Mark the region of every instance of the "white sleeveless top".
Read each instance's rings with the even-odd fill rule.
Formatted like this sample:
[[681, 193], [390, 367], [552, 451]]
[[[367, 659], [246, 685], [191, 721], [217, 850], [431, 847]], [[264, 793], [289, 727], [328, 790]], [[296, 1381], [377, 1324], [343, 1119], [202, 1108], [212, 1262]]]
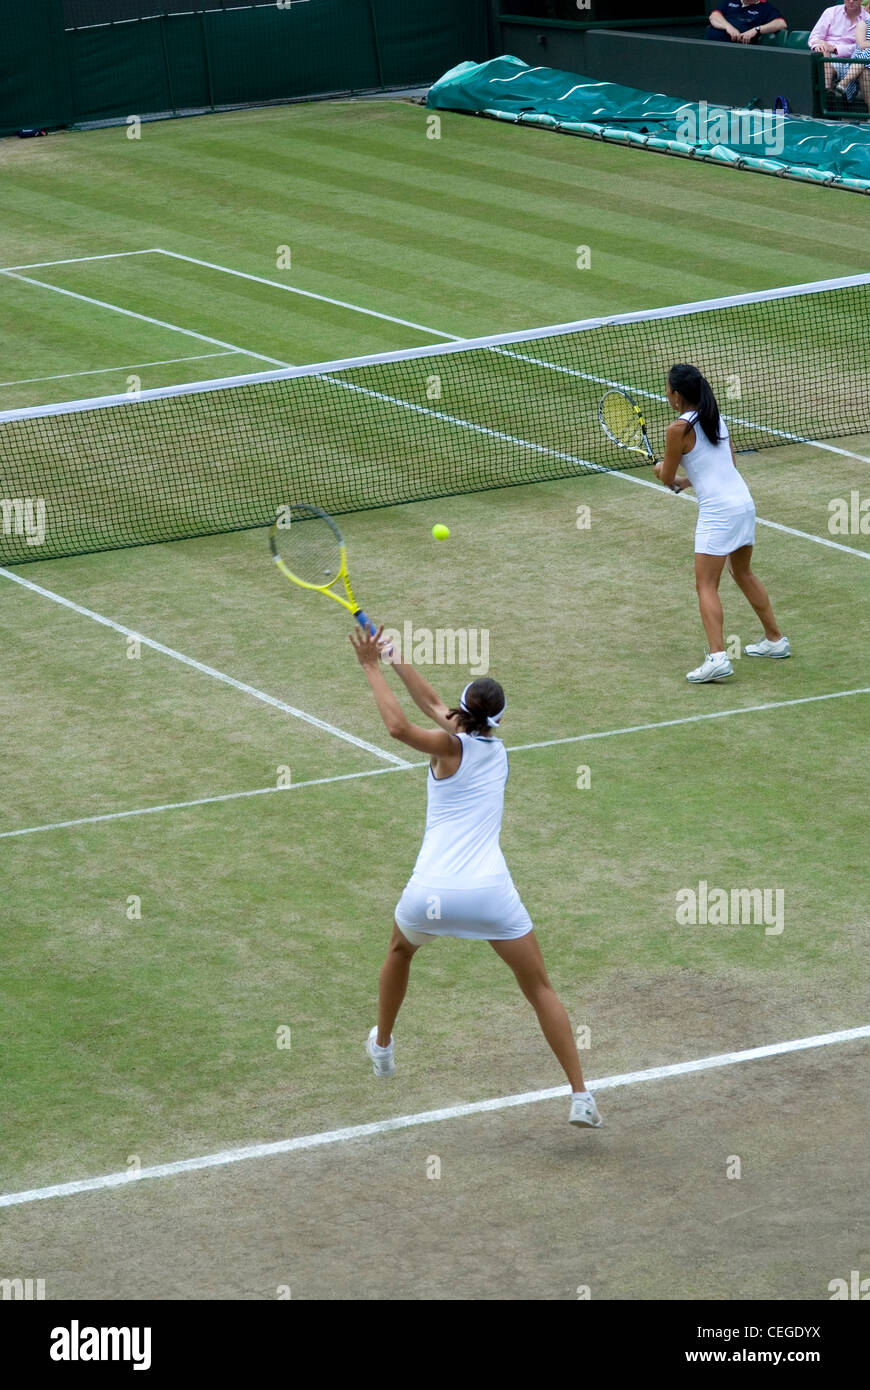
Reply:
[[682, 466], [692, 484], [700, 509], [705, 512], [733, 512], [754, 505], [747, 485], [735, 466], [731, 454], [728, 429], [720, 416], [720, 443], [711, 445], [698, 420], [697, 411], [687, 411], [680, 415], [680, 420], [687, 421], [695, 430], [695, 443], [692, 449], [681, 457]]
[[458, 733], [462, 746], [462, 760], [456, 772], [448, 778], [436, 779], [430, 767], [427, 783], [427, 813], [424, 839], [410, 880], [433, 888], [486, 886], [511, 880], [499, 842], [508, 769], [507, 754], [501, 739]]

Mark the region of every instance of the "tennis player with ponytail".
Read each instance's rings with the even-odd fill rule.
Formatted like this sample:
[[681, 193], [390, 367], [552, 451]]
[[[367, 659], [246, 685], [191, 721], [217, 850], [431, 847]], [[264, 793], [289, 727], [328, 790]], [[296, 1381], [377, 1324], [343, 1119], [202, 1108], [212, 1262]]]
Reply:
[[391, 663], [417, 706], [437, 727], [431, 730], [410, 723], [388, 684], [381, 663], [380, 636], [363, 629], [350, 637], [389, 735], [430, 757], [425, 835], [413, 872], [398, 904], [386, 959], [379, 976], [378, 1022], [365, 1045], [377, 1077], [389, 1077], [395, 1072], [393, 1027], [407, 989], [411, 959], [419, 948], [440, 936], [486, 940], [511, 968], [522, 991], [532, 1005], [546, 1039], [564, 1071], [572, 1090], [569, 1122], [578, 1127], [597, 1128], [602, 1124], [594, 1099], [586, 1089], [571, 1023], [549, 980], [531, 920], [511, 879], [499, 842], [508, 769], [505, 747], [495, 733], [506, 708], [503, 688], [491, 678], [476, 679], [465, 687], [457, 708], [449, 709], [413, 666]]
[[[701, 666], [687, 673], [687, 680], [694, 683], [722, 681], [734, 673], [724, 648], [724, 617], [718, 591], [722, 570], [726, 566], [763, 625], [764, 640], [744, 646], [746, 656], [785, 658], [791, 655], [788, 641], [777, 625], [767, 592], [751, 569], [756, 512], [749, 489], [738, 471], [733, 446], [709, 382], [696, 367], [686, 364], [673, 365], [667, 378], [666, 397], [679, 418], [667, 428], [665, 456], [653, 469], [662, 483], [676, 491], [694, 487], [700, 509], [695, 534], [695, 574], [701, 617], [709, 644], [709, 654]], [[681, 463], [687, 476], [676, 477]]]

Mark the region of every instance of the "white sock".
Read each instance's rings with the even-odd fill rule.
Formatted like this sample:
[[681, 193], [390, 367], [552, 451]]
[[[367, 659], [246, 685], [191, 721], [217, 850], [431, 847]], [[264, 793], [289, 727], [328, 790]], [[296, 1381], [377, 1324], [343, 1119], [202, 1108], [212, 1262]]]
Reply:
[[577, 1098], [592, 1099], [591, 1094], [588, 1090], [583, 1090], [585, 1091], [572, 1092], [572, 1099]]

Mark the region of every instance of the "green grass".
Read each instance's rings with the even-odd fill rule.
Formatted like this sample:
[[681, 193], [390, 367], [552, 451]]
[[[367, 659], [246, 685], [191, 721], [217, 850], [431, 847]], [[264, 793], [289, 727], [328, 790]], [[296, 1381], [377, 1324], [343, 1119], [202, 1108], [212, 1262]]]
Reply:
[[[410, 870], [423, 826], [424, 777], [415, 769], [4, 840], [6, 1183], [21, 1185], [121, 1167], [131, 1152], [148, 1162], [559, 1080], [510, 977], [485, 948], [442, 942], [419, 959], [401, 1032], [405, 1073], [395, 1096], [372, 1091], [358, 1048], [372, 1017], [377, 971], [395, 901]], [[751, 1037], [729, 1037], [727, 1019], [685, 1021], [686, 1053], [745, 1045], [861, 1022], [861, 954], [868, 918], [861, 888], [866, 696], [514, 753], [504, 834], [505, 854], [540, 933], [552, 976], [577, 1021], [592, 1020], [625, 971], [648, 971], [660, 1001], [670, 971], [763, 992], [767, 1005]], [[776, 533], [760, 533], [759, 563], [797, 652], [788, 664], [737, 661], [730, 685], [689, 688], [682, 675], [702, 649], [690, 582], [691, 507], [613, 478], [590, 478], [455, 499], [439, 508], [453, 531], [448, 546], [425, 540], [434, 512], [424, 504], [355, 515], [348, 529], [362, 591], [390, 623], [489, 627], [492, 671], [509, 689], [508, 747], [853, 688], [868, 681], [855, 667], [852, 616], [866, 589], [864, 561]], [[152, 652], [129, 660], [124, 639], [17, 587], [8, 588], [4, 723], [17, 727], [22, 755], [9, 772], [6, 825], [14, 828], [271, 786], [286, 764], [295, 783], [383, 767], [376, 759]], [[24, 575], [384, 747], [389, 743], [350, 651], [339, 609], [288, 590], [267, 565], [262, 535], [248, 534], [27, 566]], [[786, 931], [769, 938], [760, 926], [677, 928], [674, 894], [704, 878], [711, 886], [783, 888]], [[599, 1072], [664, 1060], [646, 1050], [643, 1007], [595, 1059]], [[793, 464], [753, 464], [746, 475], [767, 506], [796, 491]], [[726, 632], [749, 638], [755, 623], [736, 591], [726, 588]], [[444, 667], [428, 673], [453, 700], [467, 672]], [[803, 465], [804, 520], [817, 508], [823, 487]], [[573, 526], [578, 497], [593, 506], [589, 532]], [[456, 1066], [453, 1036], [478, 1060], [473, 1071]], [[291, 1052], [275, 1047], [278, 1026], [291, 1026]], [[591, 767], [592, 787], [576, 788], [579, 765]], [[141, 921], [126, 916], [132, 894], [141, 898]]]
[[[120, 395], [113, 406], [10, 420], [3, 425], [7, 496], [41, 498], [46, 515], [39, 553], [47, 557], [270, 524], [280, 504], [307, 498], [336, 513], [632, 465], [645, 456], [617, 449], [599, 428], [598, 403], [605, 386], [621, 384], [641, 400], [651, 436], [659, 449], [671, 416], [664, 389], [668, 364], [689, 359], [711, 380], [723, 403], [736, 450], [765, 449], [781, 438], [827, 439], [863, 430], [868, 422], [857, 355], [865, 334], [870, 287], [862, 285], [663, 318], [614, 324], [502, 346], [340, 368], [305, 376], [145, 400]], [[7, 536], [1, 554], [8, 563], [35, 558], [34, 536]]]
[[[691, 573], [692, 504], [615, 477], [582, 477], [355, 514], [344, 523], [359, 598], [390, 625], [487, 628], [493, 672], [509, 693], [503, 734], [512, 754], [503, 843], [514, 877], [537, 925], [551, 974], [575, 1021], [593, 1026], [592, 1076], [662, 1062], [650, 1020], [672, 1008], [671, 983], [692, 981], [700, 1003], [680, 1020], [685, 1057], [863, 1023], [866, 695], [533, 749], [524, 745], [870, 686], [856, 633], [868, 590], [867, 559], [760, 526], [756, 563], [796, 654], [788, 663], [737, 661], [730, 685], [689, 687], [683, 677], [703, 652]], [[418, 957], [399, 1029], [402, 1068], [392, 1091], [376, 1090], [359, 1047], [372, 1021], [377, 975], [394, 905], [413, 863], [424, 820], [424, 771], [415, 768], [0, 840], [5, 957], [2, 985], [4, 1190], [169, 1159], [562, 1080], [508, 972], [479, 944], [443, 941]], [[294, 247], [289, 283], [462, 335], [484, 333], [853, 272], [860, 202], [841, 194], [467, 119], [444, 117], [440, 143], [426, 141], [424, 113], [399, 104], [361, 102], [254, 112], [146, 127], [139, 145], [117, 129], [0, 146], [6, 213], [2, 265], [159, 245], [276, 280], [275, 247]], [[124, 637], [7, 580], [0, 713], [8, 739], [2, 831], [271, 787], [286, 764], [295, 784], [386, 767], [374, 756], [147, 648], [130, 660]], [[24, 565], [16, 573], [385, 749], [389, 742], [349, 647], [339, 608], [291, 590], [269, 566], [263, 533], [249, 532]], [[162, 258], [133, 258], [23, 272], [285, 361], [311, 361], [424, 342], [426, 334]], [[2, 381], [197, 352], [194, 340], [5, 278]], [[792, 446], [741, 459], [761, 516], [826, 538], [828, 499], [865, 487], [865, 464]], [[769, 938], [760, 926], [677, 928], [674, 894], [705, 879], [711, 886], [783, 888], [786, 931]], [[124, 372], [3, 389], [8, 406], [124, 388]], [[256, 368], [252, 357], [143, 370], [143, 385]], [[751, 639], [756, 621], [726, 580], [726, 634]], [[468, 677], [464, 668], [429, 672], [451, 700]], [[734, 999], [759, 1002], [750, 1037], [735, 1021]], [[597, 1021], [619, 1002], [622, 1029], [599, 1038]], [[573, 268], [579, 243], [593, 247], [591, 271]], [[448, 545], [428, 538], [434, 520], [451, 526]], [[576, 529], [578, 504], [591, 506], [591, 528]], [[576, 788], [578, 765], [591, 767], [591, 788]], [[278, 1027], [292, 1028], [291, 1050], [276, 1047]], [[843, 443], [866, 455], [869, 439], [856, 435]], [[868, 539], [837, 537], [860, 552]]]
[[[426, 112], [410, 104], [361, 101], [270, 109], [146, 125], [140, 141], [127, 140], [125, 127], [61, 135], [39, 142], [0, 141], [4, 188], [3, 266], [160, 247], [421, 324], [423, 332], [158, 256], [48, 267], [21, 273], [295, 364], [431, 342], [430, 328], [468, 337], [853, 273], [865, 224], [859, 197], [444, 113], [440, 141], [426, 139]], [[0, 381], [115, 367], [222, 349], [17, 282], [3, 282]], [[3, 408], [127, 389], [125, 371], [84, 378], [1, 387]], [[242, 355], [140, 371], [142, 387], [258, 369], [256, 358]], [[591, 248], [591, 269], [575, 268], [580, 244]], [[291, 270], [277, 269], [278, 247], [291, 247]]]

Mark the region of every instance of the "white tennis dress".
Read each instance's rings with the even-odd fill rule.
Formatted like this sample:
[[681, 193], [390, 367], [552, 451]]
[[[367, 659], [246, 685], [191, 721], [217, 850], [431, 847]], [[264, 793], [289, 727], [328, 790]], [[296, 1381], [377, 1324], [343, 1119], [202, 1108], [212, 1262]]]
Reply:
[[695, 552], [719, 556], [728, 555], [745, 545], [753, 545], [756, 514], [753, 499], [744, 480], [733, 463], [727, 427], [720, 417], [720, 442], [712, 445], [700, 425], [696, 411], [688, 411], [678, 417], [694, 427], [695, 443], [692, 449], [682, 457], [682, 465], [692, 484], [699, 506], [699, 515], [695, 533]]
[[532, 922], [511, 879], [499, 842], [508, 769], [507, 752], [499, 738], [459, 733], [462, 749], [461, 765], [451, 777], [436, 779], [430, 766], [427, 782], [427, 815], [423, 842], [410, 879], [395, 910], [397, 926], [412, 933], [493, 940], [520, 937], [532, 930]]

